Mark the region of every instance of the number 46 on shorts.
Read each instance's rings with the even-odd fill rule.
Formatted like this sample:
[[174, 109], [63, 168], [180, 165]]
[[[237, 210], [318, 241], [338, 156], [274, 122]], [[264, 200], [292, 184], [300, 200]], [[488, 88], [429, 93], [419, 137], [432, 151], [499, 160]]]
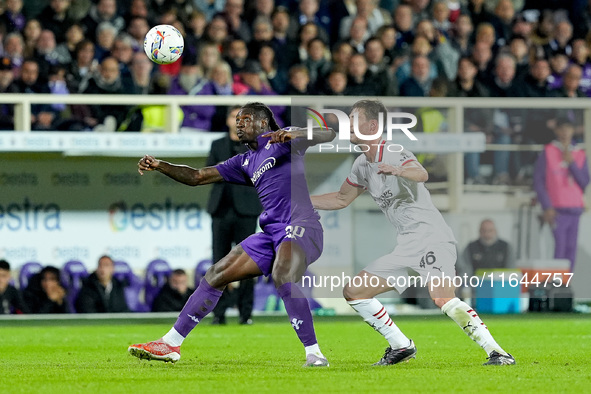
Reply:
[[433, 251], [429, 251], [423, 256], [421, 258], [419, 266], [424, 269], [426, 265], [432, 266], [437, 260], [436, 257]]

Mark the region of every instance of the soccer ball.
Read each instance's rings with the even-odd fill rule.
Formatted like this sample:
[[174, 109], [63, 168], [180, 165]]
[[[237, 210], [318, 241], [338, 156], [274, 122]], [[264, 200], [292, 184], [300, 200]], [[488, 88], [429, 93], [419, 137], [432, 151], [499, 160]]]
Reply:
[[156, 25], [146, 35], [144, 41], [144, 50], [147, 56], [154, 62], [158, 64], [170, 64], [176, 62], [182, 55], [184, 47], [184, 39], [180, 32], [174, 27], [170, 25]]

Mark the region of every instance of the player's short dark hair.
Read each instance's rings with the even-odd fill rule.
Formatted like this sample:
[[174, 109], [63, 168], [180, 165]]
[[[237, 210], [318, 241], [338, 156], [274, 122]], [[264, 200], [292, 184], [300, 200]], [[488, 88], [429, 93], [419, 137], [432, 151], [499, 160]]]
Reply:
[[243, 110], [253, 111], [255, 118], [261, 119], [264, 118], [268, 120], [269, 127], [273, 131], [279, 130], [280, 128], [276, 121], [273, 113], [268, 106], [262, 103], [258, 102], [249, 102], [242, 107], [242, 111]]
[[387, 110], [383, 103], [378, 100], [364, 99], [356, 102], [351, 109], [352, 111], [356, 109], [363, 110], [367, 120], [375, 120], [379, 121], [380, 114], [384, 120], [384, 125], [386, 124], [385, 119], [387, 112]]
[[10, 271], [10, 265], [6, 260], [2, 259], [0, 261], [0, 269]]

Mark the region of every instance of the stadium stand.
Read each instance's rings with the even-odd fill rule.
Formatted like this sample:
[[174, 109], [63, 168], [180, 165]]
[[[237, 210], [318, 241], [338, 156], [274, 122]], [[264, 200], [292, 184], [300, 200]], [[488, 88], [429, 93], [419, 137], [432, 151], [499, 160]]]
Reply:
[[65, 263], [61, 271], [61, 282], [67, 292], [67, 299], [71, 312], [75, 312], [75, 302], [82, 285], [82, 280], [89, 275], [85, 265], [80, 261], [72, 260]]
[[171, 267], [167, 261], [160, 259], [156, 259], [149, 263], [146, 269], [144, 289], [145, 289], [145, 302], [147, 306], [151, 307], [153, 301], [156, 296], [162, 287], [166, 282], [168, 277], [172, 271]]
[[26, 289], [32, 276], [39, 273], [43, 267], [40, 263], [36, 262], [27, 262], [20, 268], [19, 275], [19, 289]]

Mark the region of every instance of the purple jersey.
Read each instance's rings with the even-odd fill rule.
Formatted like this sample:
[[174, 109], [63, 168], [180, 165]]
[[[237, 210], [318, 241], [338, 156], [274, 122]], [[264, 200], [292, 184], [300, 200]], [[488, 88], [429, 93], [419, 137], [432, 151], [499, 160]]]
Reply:
[[255, 187], [264, 210], [259, 220], [262, 229], [269, 224], [280, 223], [284, 224], [299, 223], [307, 221], [317, 221], [321, 218], [312, 206], [306, 181], [303, 156], [310, 142], [305, 139], [298, 139], [283, 143], [270, 144], [268, 138], [257, 136], [258, 148], [233, 157], [216, 166], [219, 172], [225, 181], [238, 184], [249, 185]]

